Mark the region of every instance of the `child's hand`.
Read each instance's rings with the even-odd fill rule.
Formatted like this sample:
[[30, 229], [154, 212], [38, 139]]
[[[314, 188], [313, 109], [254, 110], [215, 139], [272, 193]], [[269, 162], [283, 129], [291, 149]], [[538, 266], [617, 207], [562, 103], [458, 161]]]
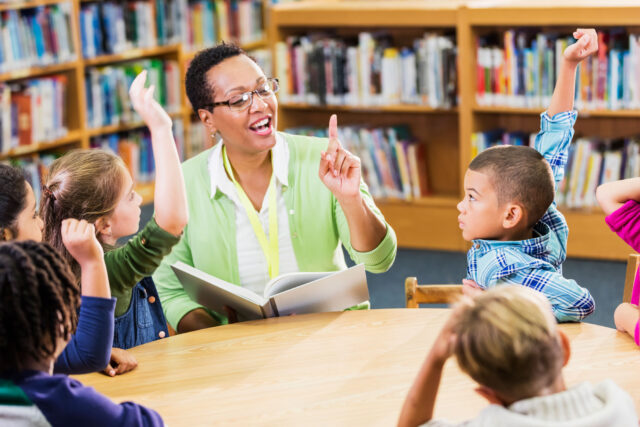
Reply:
[[159, 103], [153, 97], [153, 93], [155, 88], [153, 84], [148, 89], [144, 87], [147, 74], [145, 69], [135, 78], [130, 87], [129, 94], [133, 107], [143, 120], [148, 127], [150, 131], [161, 129], [171, 128], [172, 124], [172, 120]]
[[443, 363], [452, 355], [454, 346], [457, 338], [454, 332], [457, 324], [458, 324], [461, 313], [473, 304], [471, 299], [463, 296], [458, 303], [455, 304], [450, 315], [435, 341], [430, 354], [439, 361]]
[[595, 29], [577, 29], [573, 34], [574, 38], [576, 38], [577, 42], [567, 47], [563, 54], [564, 58], [569, 61], [577, 64], [598, 50], [598, 37]]
[[127, 352], [126, 350], [118, 348], [112, 348], [111, 356], [109, 364], [103, 372], [107, 375], [112, 377], [123, 374], [132, 370], [136, 368], [138, 363], [134, 356]]
[[483, 289], [473, 280], [467, 279], [463, 279], [462, 282], [463, 285], [462, 290], [463, 295], [465, 295], [471, 298], [475, 297], [483, 292]]
[[95, 235], [95, 229], [93, 225], [84, 220], [70, 219], [64, 219], [61, 225], [61, 233], [64, 246], [81, 267], [89, 263], [98, 261], [103, 263], [103, 250]]

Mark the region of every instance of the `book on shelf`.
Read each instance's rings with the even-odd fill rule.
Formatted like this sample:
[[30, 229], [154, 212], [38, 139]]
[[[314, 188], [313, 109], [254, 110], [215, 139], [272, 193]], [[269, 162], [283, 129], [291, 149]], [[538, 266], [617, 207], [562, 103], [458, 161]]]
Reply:
[[5, 152], [20, 146], [26, 146], [40, 142], [51, 141], [65, 136], [68, 132], [65, 115], [67, 90], [67, 75], [59, 75], [53, 77], [33, 79], [17, 83], [0, 83], [0, 105], [2, 109], [0, 116], [0, 152]]
[[[427, 170], [426, 147], [422, 144], [414, 140], [407, 126], [400, 125], [386, 128], [376, 128], [361, 126], [341, 126], [338, 131], [340, 140], [347, 150], [360, 158], [362, 167], [362, 175], [369, 188], [371, 195], [376, 198], [383, 198], [388, 197], [409, 200], [420, 198], [429, 195]], [[326, 128], [301, 127], [284, 130], [289, 133], [320, 137], [328, 137]]]
[[181, 110], [180, 91], [180, 68], [178, 62], [172, 60], [147, 59], [102, 67], [90, 67], [85, 70], [85, 79], [87, 103], [87, 115], [88, 127], [93, 128], [112, 125], [139, 123], [140, 119], [133, 109], [129, 99], [128, 90], [135, 77], [143, 70], [148, 70], [148, 85], [155, 85], [154, 96], [168, 113], [177, 113]]
[[62, 2], [57, 4], [17, 10], [7, 10], [0, 13], [0, 28], [1, 32], [0, 55], [0, 72], [5, 72], [23, 69], [36, 66], [44, 66], [73, 61], [77, 58], [71, 27], [72, 17], [72, 2]]
[[80, 11], [80, 25], [83, 56], [89, 58], [109, 54], [118, 54], [134, 48], [150, 48], [157, 44], [156, 22], [154, 18], [153, 4], [148, 1], [139, 1], [120, 3], [109, 1], [110, 2], [82, 3]]
[[39, 206], [41, 195], [41, 190], [50, 166], [58, 156], [53, 154], [41, 154], [35, 158], [25, 158], [13, 159], [10, 161], [2, 161], [5, 163], [12, 164], [12, 165], [21, 169], [27, 182], [29, 182], [34, 192], [36, 202], [36, 206]]
[[[574, 139], [569, 148], [568, 160], [563, 179], [559, 184], [556, 191], [556, 203], [568, 208], [590, 208], [598, 205], [595, 195], [597, 187], [605, 183], [633, 177], [640, 176], [640, 138], [630, 138], [614, 140], [608, 140], [581, 137]], [[501, 130], [492, 130], [484, 132], [477, 132], [472, 135], [472, 158], [484, 149], [497, 145], [521, 145], [534, 147], [536, 133], [528, 134], [521, 132], [505, 132]]]
[[[90, 142], [91, 148], [97, 148], [113, 152], [121, 158], [129, 171], [134, 182], [141, 183], [149, 183], [154, 181], [155, 177], [155, 164], [150, 134], [148, 128], [141, 128], [141, 129], [98, 136], [93, 138]], [[181, 120], [173, 120], [173, 133], [176, 146], [178, 152], [181, 160], [184, 160], [184, 134], [183, 125]]]
[[[480, 106], [492, 106], [542, 108], [548, 104], [555, 85], [565, 48], [576, 41], [572, 38], [556, 33], [547, 33], [524, 30], [508, 30], [501, 34], [494, 34], [478, 37], [476, 41], [477, 74], [476, 101]], [[640, 109], [640, 75], [637, 71], [640, 61], [640, 34], [620, 29], [598, 31], [598, 52], [582, 61], [577, 72], [575, 98], [575, 104], [578, 109], [601, 110]]]
[[454, 37], [428, 33], [422, 37], [414, 40], [412, 46], [397, 46], [390, 35], [381, 33], [360, 32], [357, 37], [341, 39], [318, 33], [302, 36], [292, 36], [275, 44], [276, 66], [276, 75], [281, 81], [280, 99], [286, 103], [303, 103], [315, 105], [353, 105], [372, 106], [405, 104], [424, 105], [436, 108], [448, 108], [457, 105], [457, 81], [456, 58], [457, 50]]
[[347, 269], [333, 272], [300, 272], [283, 274], [271, 280], [266, 286], [262, 296], [238, 285], [227, 282], [181, 262], [176, 262], [172, 268], [188, 295], [195, 301], [211, 310], [221, 313], [225, 312], [224, 306], [234, 309], [240, 320], [250, 320], [282, 316], [344, 310], [369, 300], [369, 296], [364, 265], [360, 264]]
[[188, 151], [192, 157], [207, 149], [212, 147], [214, 144], [214, 140], [207, 129], [202, 122], [198, 120], [190, 123], [189, 130], [189, 134], [187, 137]]

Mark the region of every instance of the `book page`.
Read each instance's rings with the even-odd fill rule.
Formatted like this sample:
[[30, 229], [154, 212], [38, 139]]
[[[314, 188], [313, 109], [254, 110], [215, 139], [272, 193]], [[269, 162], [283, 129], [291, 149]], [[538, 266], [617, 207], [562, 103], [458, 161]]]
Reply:
[[334, 272], [319, 279], [290, 289], [274, 295], [270, 299], [275, 305], [279, 316], [284, 316], [292, 314], [300, 314], [335, 311], [341, 311], [368, 300], [369, 296], [364, 265], [360, 264], [345, 270]]
[[297, 272], [293, 273], [287, 273], [273, 279], [265, 286], [264, 297], [267, 299], [274, 295], [315, 280], [319, 279], [328, 275], [333, 274], [333, 272]]

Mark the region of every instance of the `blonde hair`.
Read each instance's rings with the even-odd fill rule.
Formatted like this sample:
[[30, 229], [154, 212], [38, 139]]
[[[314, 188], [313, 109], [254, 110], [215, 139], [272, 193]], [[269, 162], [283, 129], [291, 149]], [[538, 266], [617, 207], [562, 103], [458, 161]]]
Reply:
[[123, 189], [126, 170], [125, 164], [119, 157], [110, 152], [96, 149], [71, 151], [53, 162], [50, 168], [43, 191], [40, 207], [45, 226], [43, 236], [43, 240], [49, 243], [60, 252], [71, 267], [78, 281], [80, 276], [79, 266], [63, 245], [60, 229], [62, 221], [67, 218], [83, 219], [91, 223], [113, 213]]
[[471, 302], [469, 308], [462, 312], [455, 330], [457, 336], [454, 352], [460, 368], [481, 385], [488, 387], [502, 395], [518, 400], [534, 396], [540, 391], [552, 385], [559, 375], [564, 363], [563, 347], [557, 334], [555, 320], [548, 302], [541, 294], [523, 286], [501, 286], [484, 292]]

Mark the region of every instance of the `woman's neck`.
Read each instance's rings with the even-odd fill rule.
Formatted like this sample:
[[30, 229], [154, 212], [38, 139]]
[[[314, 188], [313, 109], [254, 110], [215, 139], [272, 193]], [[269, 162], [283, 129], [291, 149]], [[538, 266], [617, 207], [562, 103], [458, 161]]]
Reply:
[[226, 153], [234, 174], [236, 180], [244, 189], [248, 183], [255, 184], [264, 182], [268, 183], [272, 173], [272, 161], [271, 150], [266, 151], [253, 154], [250, 154], [225, 147]]

